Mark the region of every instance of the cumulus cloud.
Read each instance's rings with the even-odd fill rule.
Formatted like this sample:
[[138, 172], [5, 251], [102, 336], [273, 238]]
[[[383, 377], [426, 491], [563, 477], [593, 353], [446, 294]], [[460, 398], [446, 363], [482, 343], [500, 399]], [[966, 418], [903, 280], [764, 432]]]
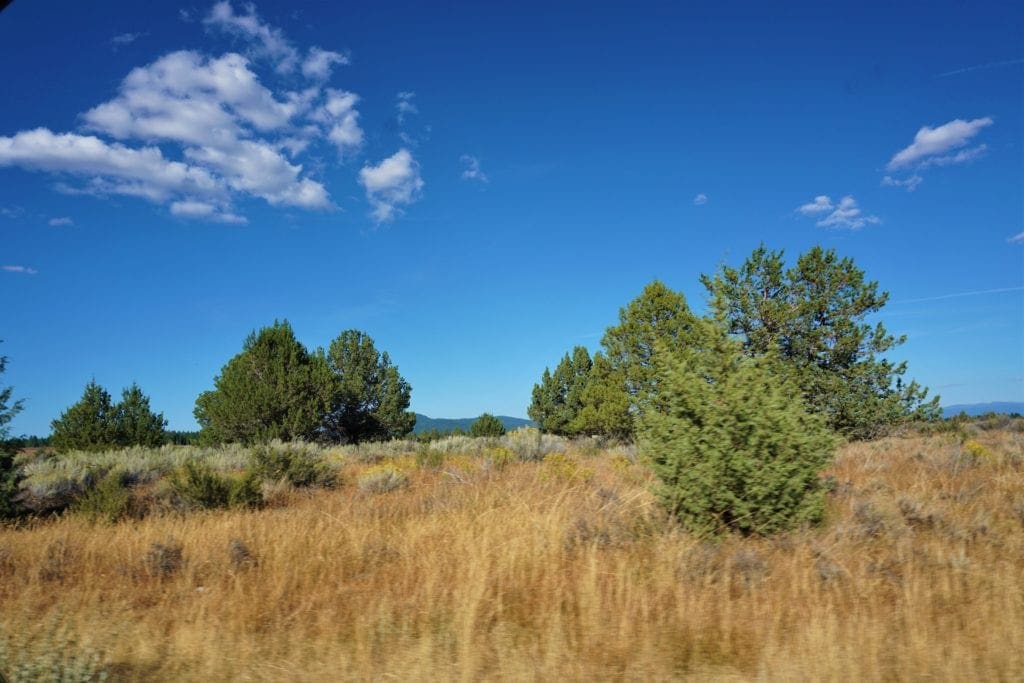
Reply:
[[990, 116], [966, 121], [959, 118], [934, 128], [923, 126], [916, 134], [913, 143], [896, 153], [889, 162], [886, 168], [890, 171], [915, 165], [922, 168], [932, 165], [945, 165], [967, 162], [985, 151], [984, 145], [950, 155], [951, 150], [962, 148], [984, 128], [995, 123]]
[[696, 206], [701, 206], [706, 204], [709, 200], [708, 196], [704, 193], [698, 193], [693, 200], [693, 204]]
[[828, 195], [818, 195], [812, 201], [797, 208], [797, 212], [806, 216], [822, 216], [816, 221], [816, 226], [831, 228], [857, 230], [869, 224], [880, 224], [881, 219], [873, 215], [865, 215], [853, 197], [848, 195], [841, 198], [838, 204], [834, 204]]
[[334, 65], [349, 65], [349, 58], [344, 54], [312, 46], [302, 64], [301, 70], [306, 77], [320, 81], [325, 81], [330, 78]]
[[4, 271], [14, 273], [30, 275], [35, 275], [39, 272], [33, 268], [20, 265], [4, 265], [0, 267]]
[[488, 176], [482, 171], [479, 159], [472, 155], [464, 154], [459, 158], [464, 167], [460, 177], [465, 180], [475, 180], [484, 183], [490, 182]]
[[70, 226], [74, 224], [73, 220], [69, 217], [57, 217], [49, 219], [48, 223], [51, 226], [57, 227], [64, 226]]
[[218, 206], [212, 203], [193, 200], [182, 200], [171, 203], [170, 208], [171, 214], [183, 218], [193, 218], [211, 220], [227, 223], [242, 224], [247, 223], [247, 219], [231, 212], [223, 210]]
[[314, 113], [312, 118], [325, 126], [327, 140], [334, 144], [340, 155], [344, 157], [359, 149], [362, 145], [364, 140], [364, 133], [358, 123], [359, 113], [355, 108], [359, 100], [358, 95], [342, 90], [327, 88], [324, 105]]
[[401, 207], [415, 202], [421, 194], [424, 183], [420, 175], [419, 165], [407, 149], [403, 148], [391, 156], [385, 159], [376, 166], [366, 165], [359, 172], [359, 182], [365, 189], [367, 198], [373, 208], [372, 217], [379, 223], [388, 222], [401, 212]]
[[825, 195], [815, 196], [813, 201], [798, 207], [797, 211], [804, 215], [814, 215], [833, 210], [833, 205], [830, 198]]
[[881, 182], [882, 186], [891, 187], [902, 187], [908, 192], [912, 192], [924, 181], [920, 175], [916, 174], [904, 179], [898, 179], [888, 175], [884, 176]]
[[284, 36], [282, 31], [263, 22], [256, 13], [253, 5], [247, 5], [245, 14], [236, 13], [231, 3], [227, 0], [223, 0], [216, 3], [204, 20], [204, 24], [241, 38], [251, 44], [253, 55], [266, 58], [274, 62], [276, 71], [283, 74], [292, 73], [299, 62], [299, 52]]

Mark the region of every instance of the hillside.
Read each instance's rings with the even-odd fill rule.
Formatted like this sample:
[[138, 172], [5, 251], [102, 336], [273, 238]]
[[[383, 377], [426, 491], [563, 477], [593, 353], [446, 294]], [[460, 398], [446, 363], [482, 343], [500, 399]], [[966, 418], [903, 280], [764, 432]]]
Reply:
[[977, 416], [992, 413], [1017, 414], [1024, 414], [1024, 402], [1004, 402], [994, 402], [970, 404], [959, 404], [947, 406], [943, 408], [943, 417], [948, 418], [958, 415], [962, 412], [970, 416]]
[[[451, 431], [457, 428], [466, 432], [478, 417], [462, 418], [433, 418], [417, 413], [415, 426], [413, 432], [415, 434], [433, 429], [443, 432]], [[535, 426], [535, 423], [528, 419], [505, 416], [496, 416], [503, 424], [508, 431], [523, 426]]]

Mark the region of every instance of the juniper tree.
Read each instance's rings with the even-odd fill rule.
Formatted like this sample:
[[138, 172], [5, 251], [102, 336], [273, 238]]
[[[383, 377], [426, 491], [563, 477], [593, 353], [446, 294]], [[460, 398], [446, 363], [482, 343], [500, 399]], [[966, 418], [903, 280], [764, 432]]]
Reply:
[[202, 429], [201, 438], [208, 443], [235, 442], [246, 444], [265, 442], [274, 439], [289, 440], [314, 438], [330, 406], [334, 385], [332, 374], [321, 354], [311, 354], [296, 338], [288, 321], [276, 322], [272, 325], [251, 333], [244, 341], [242, 351], [228, 361], [214, 381], [215, 388], [200, 395], [197, 399], [194, 414]]
[[469, 430], [469, 436], [474, 437], [495, 437], [502, 436], [506, 431], [503, 423], [496, 417], [488, 413], [484, 413], [473, 422]]
[[570, 431], [577, 434], [600, 435], [618, 439], [629, 439], [633, 433], [634, 419], [630, 409], [630, 400], [625, 388], [625, 378], [622, 372], [612, 368], [610, 361], [599, 351], [594, 356], [591, 369], [585, 386], [580, 396], [580, 407], [570, 426]]
[[408, 411], [412, 387], [401, 375], [386, 352], [378, 352], [372, 339], [366, 333], [356, 330], [345, 330], [332, 342], [326, 354], [318, 353], [325, 361], [332, 379], [332, 387], [329, 408], [321, 424], [320, 435], [327, 440], [345, 443], [354, 443], [403, 437], [413, 430], [416, 420], [415, 413]]
[[904, 342], [906, 337], [890, 335], [881, 322], [870, 324], [868, 318], [884, 308], [889, 294], [878, 290], [878, 282], [868, 281], [850, 258], [839, 258], [834, 251], [815, 247], [799, 257], [794, 267], [785, 269], [782, 251], [768, 251], [762, 244], [739, 268], [723, 267], [713, 276], [704, 275], [700, 278], [711, 295], [712, 313], [742, 340], [744, 352], [752, 358], [775, 353], [791, 371], [810, 410], [823, 415], [830, 427], [851, 438], [870, 438], [901, 421], [912, 418], [934, 418], [939, 414], [938, 398], [926, 402], [927, 391], [915, 382], [905, 383], [906, 362], [895, 363], [882, 356]]
[[640, 452], [659, 479], [655, 493], [672, 514], [694, 533], [707, 536], [729, 531], [766, 535], [822, 519], [825, 491], [819, 475], [832, 456], [836, 441], [820, 416], [807, 411], [802, 403], [791, 398], [798, 389], [779, 361], [770, 355], [751, 357], [742, 352], [742, 346], [709, 323], [701, 344], [672, 351], [662, 345], [656, 359], [660, 390], [639, 423]]
[[[17, 490], [17, 469], [14, 463], [16, 449], [10, 440], [10, 423], [13, 419], [23, 408], [23, 399], [12, 400], [13, 388], [9, 386], [0, 389], [0, 518], [12, 516], [15, 511], [14, 496]], [[7, 357], [0, 355], [0, 375], [6, 370]]]
[[116, 410], [109, 393], [92, 379], [86, 385], [79, 401], [63, 411], [59, 417], [51, 422], [52, 433], [50, 443], [59, 452], [66, 452], [71, 450], [100, 451], [115, 447], [118, 443], [118, 433], [116, 417]]
[[151, 410], [149, 397], [144, 394], [137, 384], [133, 383], [130, 387], [123, 390], [121, 400], [114, 409], [114, 417], [117, 443], [122, 446], [136, 446], [157, 447], [163, 445], [168, 437], [165, 431], [167, 422], [162, 413], [158, 414]]
[[585, 347], [576, 346], [570, 354], [565, 354], [552, 374], [546, 367], [540, 383], [534, 386], [531, 405], [528, 409], [528, 416], [537, 423], [541, 430], [550, 433], [564, 435], [571, 435], [575, 433], [574, 422], [582, 406], [582, 396], [589, 380], [592, 363], [589, 353]]

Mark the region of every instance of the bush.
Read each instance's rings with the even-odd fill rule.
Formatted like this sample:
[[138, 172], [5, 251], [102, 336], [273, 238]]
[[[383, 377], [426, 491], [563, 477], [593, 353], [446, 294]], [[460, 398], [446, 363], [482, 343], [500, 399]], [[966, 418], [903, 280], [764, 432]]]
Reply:
[[371, 467], [358, 477], [358, 485], [361, 490], [368, 493], [384, 493], [408, 486], [409, 482], [407, 475], [399, 470], [387, 465]]
[[226, 507], [228, 503], [229, 489], [229, 483], [206, 464], [193, 460], [186, 462], [182, 468], [174, 473], [170, 479], [171, 487], [182, 502], [191, 507], [207, 509]]
[[263, 478], [273, 480], [285, 480], [297, 487], [305, 487], [317, 485], [328, 486], [334, 484], [334, 473], [314, 449], [303, 444], [284, 444], [279, 446], [275, 445], [265, 445], [254, 448], [251, 453], [252, 469]]
[[488, 413], [484, 413], [471, 424], [469, 431], [469, 436], [474, 437], [499, 437], [505, 434], [505, 428], [503, 423], [496, 417]]
[[74, 511], [95, 522], [113, 523], [128, 515], [131, 504], [131, 492], [124, 480], [123, 472], [110, 472], [93, 487], [89, 489], [77, 500], [73, 506]]
[[660, 480], [655, 492], [665, 506], [690, 530], [702, 536], [728, 531], [765, 535], [822, 519], [825, 491], [818, 474], [830, 460], [837, 441], [819, 416], [810, 414], [798, 399], [799, 391], [770, 360], [744, 357], [734, 342], [709, 327], [708, 345], [702, 350], [688, 349], [675, 354], [659, 353], [660, 394], [654, 408], [642, 421], [640, 450]]
[[426, 444], [421, 444], [416, 453], [416, 462], [418, 467], [430, 469], [439, 469], [444, 463], [446, 455], [443, 451], [431, 448]]

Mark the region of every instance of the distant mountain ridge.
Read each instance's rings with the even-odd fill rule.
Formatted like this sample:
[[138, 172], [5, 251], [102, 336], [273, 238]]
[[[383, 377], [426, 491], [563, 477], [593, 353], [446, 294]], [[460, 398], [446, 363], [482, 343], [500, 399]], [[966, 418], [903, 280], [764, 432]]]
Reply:
[[[416, 413], [416, 422], [412, 433], [418, 433], [434, 429], [443, 432], [450, 431], [458, 428], [464, 431], [468, 431], [470, 427], [479, 417], [463, 418], [432, 418], [422, 414]], [[500, 420], [508, 431], [523, 426], [536, 426], [532, 420], [507, 416], [495, 416]]]
[[953, 417], [963, 412], [970, 416], [977, 416], [989, 413], [1011, 413], [1024, 414], [1024, 402], [995, 402], [971, 404], [960, 404], [945, 406], [942, 413], [943, 417]]

